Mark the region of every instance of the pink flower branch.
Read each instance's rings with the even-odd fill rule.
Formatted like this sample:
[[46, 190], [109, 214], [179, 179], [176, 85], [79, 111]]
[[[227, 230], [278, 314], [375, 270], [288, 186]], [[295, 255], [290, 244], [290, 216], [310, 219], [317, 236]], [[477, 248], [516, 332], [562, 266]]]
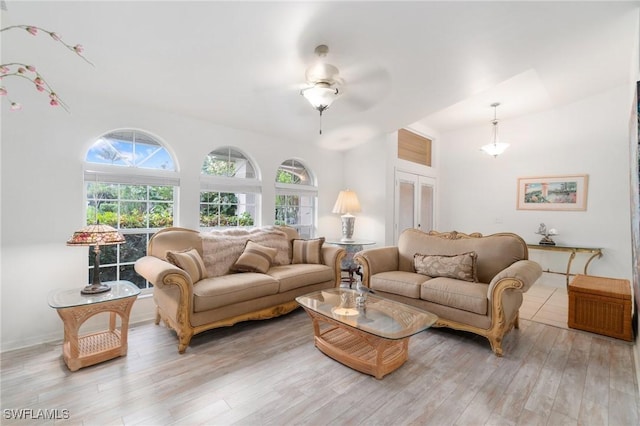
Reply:
[[58, 34], [39, 27], [26, 25], [14, 25], [0, 29], [0, 32], [2, 32], [17, 28], [25, 30], [35, 37], [39, 32], [43, 32], [49, 35], [53, 40], [58, 42], [68, 49], [76, 54], [80, 57], [86, 62], [93, 66], [94, 64], [84, 57], [82, 54], [84, 50], [83, 46], [79, 44], [73, 46], [64, 42]]
[[[61, 106], [68, 112], [70, 111], [67, 104], [62, 101], [41, 74], [37, 72], [34, 66], [21, 63], [7, 63], [5, 64], [0, 64], [0, 78], [3, 84], [0, 87], [0, 96], [6, 96], [9, 100], [11, 110], [19, 110], [23, 107], [18, 103], [8, 98], [8, 91], [4, 85], [4, 79], [11, 77], [15, 77], [25, 79], [34, 84], [36, 89], [41, 92], [46, 92], [49, 96], [49, 104], [52, 106]], [[58, 42], [81, 58], [86, 62], [93, 66], [91, 62], [83, 56], [84, 47], [79, 44], [73, 46], [63, 41], [57, 33], [46, 30], [39, 27], [26, 25], [15, 25], [0, 29], [0, 33], [6, 31], [13, 29], [23, 29], [35, 37], [40, 32], [48, 34], [54, 41]]]
[[[36, 70], [34, 66], [18, 63], [10, 63], [6, 64], [0, 65], [0, 79], [3, 80], [8, 77], [15, 77], [24, 79], [34, 84], [36, 89], [41, 92], [46, 92], [49, 96], [50, 100], [49, 102], [51, 106], [61, 106], [68, 112], [70, 112], [68, 105], [57, 95], [49, 84]], [[16, 110], [21, 108], [20, 104], [10, 100], [11, 105], [11, 109]], [[0, 95], [4, 96], [8, 95], [8, 92], [4, 86], [0, 86]]]

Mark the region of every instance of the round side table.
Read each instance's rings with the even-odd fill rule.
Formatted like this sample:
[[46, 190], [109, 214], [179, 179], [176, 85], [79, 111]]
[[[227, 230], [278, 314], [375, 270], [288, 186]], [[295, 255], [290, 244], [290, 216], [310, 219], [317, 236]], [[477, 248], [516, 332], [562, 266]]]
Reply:
[[360, 266], [353, 259], [355, 254], [363, 249], [363, 245], [374, 245], [376, 241], [364, 240], [343, 241], [339, 239], [331, 239], [326, 241], [326, 243], [342, 247], [346, 250], [346, 255], [341, 264], [341, 270], [348, 273], [348, 277], [343, 278], [342, 282], [348, 283], [350, 288], [355, 281], [354, 273], [358, 275], [362, 281], [363, 275], [360, 270]]

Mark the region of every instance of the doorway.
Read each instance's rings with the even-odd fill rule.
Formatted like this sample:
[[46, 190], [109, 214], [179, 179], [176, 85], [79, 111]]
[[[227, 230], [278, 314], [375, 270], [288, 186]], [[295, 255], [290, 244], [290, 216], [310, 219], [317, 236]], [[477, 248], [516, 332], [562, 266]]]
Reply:
[[411, 228], [416, 228], [426, 232], [433, 230], [435, 226], [436, 179], [418, 174], [396, 170], [395, 175], [394, 208], [394, 243], [397, 243], [400, 233], [406, 229]]

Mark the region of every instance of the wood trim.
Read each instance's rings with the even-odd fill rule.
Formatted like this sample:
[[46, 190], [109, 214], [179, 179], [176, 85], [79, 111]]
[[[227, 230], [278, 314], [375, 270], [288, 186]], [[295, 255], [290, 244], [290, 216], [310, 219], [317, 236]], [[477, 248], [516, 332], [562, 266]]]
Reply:
[[432, 140], [405, 129], [398, 129], [398, 136], [397, 146], [398, 152], [398, 158], [404, 160], [431, 167], [432, 163]]
[[180, 354], [184, 353], [189, 345], [192, 337], [197, 334], [216, 328], [231, 326], [239, 322], [253, 320], [260, 320], [272, 318], [286, 314], [298, 308], [299, 304], [294, 300], [274, 306], [240, 315], [233, 317], [194, 327], [189, 322], [177, 323], [173, 321], [170, 315], [166, 315], [157, 305], [156, 325], [160, 319], [170, 328], [176, 331], [179, 339], [178, 350]]

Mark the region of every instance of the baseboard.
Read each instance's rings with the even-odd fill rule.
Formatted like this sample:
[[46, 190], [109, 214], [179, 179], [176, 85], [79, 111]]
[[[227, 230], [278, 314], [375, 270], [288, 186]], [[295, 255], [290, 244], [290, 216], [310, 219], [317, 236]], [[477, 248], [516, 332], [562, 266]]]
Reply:
[[[63, 325], [60, 321], [60, 330], [55, 332], [45, 334], [26, 339], [4, 342], [0, 350], [0, 354], [7, 352], [29, 348], [40, 345], [61, 344], [63, 339]], [[130, 317], [129, 328], [130, 329], [137, 326], [148, 324], [154, 321], [155, 317], [142, 316]], [[82, 333], [88, 333], [100, 331], [105, 329], [104, 323], [91, 324], [87, 327], [82, 329]]]

